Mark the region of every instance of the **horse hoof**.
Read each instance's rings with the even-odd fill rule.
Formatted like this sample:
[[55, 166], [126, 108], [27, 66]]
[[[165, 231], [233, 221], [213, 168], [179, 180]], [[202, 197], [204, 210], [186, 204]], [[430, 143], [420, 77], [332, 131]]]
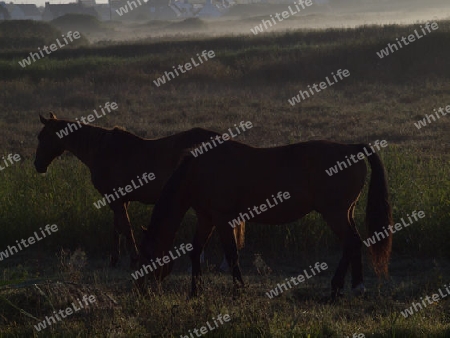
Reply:
[[193, 292], [189, 293], [189, 294], [186, 299], [188, 301], [192, 299], [194, 299], [198, 297], [198, 293], [196, 292]]
[[356, 286], [357, 287], [352, 288], [352, 292], [353, 296], [358, 297], [360, 297], [364, 295], [366, 290], [362, 282]]
[[130, 261], [130, 268], [133, 269], [137, 269], [138, 267], [138, 260], [137, 258], [135, 259], [132, 258]]
[[117, 267], [118, 261], [119, 260], [118, 257], [111, 257], [110, 260], [110, 267], [114, 268]]
[[133, 284], [138, 294], [144, 297], [148, 296], [148, 290], [144, 281], [142, 281], [137, 280], [136, 282], [135, 280]]
[[221, 264], [219, 268], [219, 272], [224, 273], [229, 273], [230, 271], [229, 265], [228, 264], [226, 260], [224, 259]]
[[333, 303], [340, 299], [344, 297], [344, 294], [342, 289], [335, 289], [337, 290], [332, 290], [331, 295], [331, 302]]

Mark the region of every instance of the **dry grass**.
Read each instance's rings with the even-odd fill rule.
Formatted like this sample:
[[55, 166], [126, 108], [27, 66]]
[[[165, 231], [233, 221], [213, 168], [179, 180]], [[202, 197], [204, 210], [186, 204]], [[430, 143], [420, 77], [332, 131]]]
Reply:
[[[449, 333], [447, 298], [406, 320], [398, 313], [422, 297], [435, 293], [448, 279], [450, 205], [448, 115], [418, 131], [413, 123], [436, 108], [450, 104], [449, 84], [450, 24], [440, 21], [440, 31], [381, 61], [374, 53], [397, 37], [412, 31], [415, 26], [395, 26], [280, 33], [254, 37], [245, 36], [197, 39], [183, 37], [154, 42], [142, 41], [131, 44], [116, 44], [63, 50], [24, 69], [16, 63], [30, 51], [7, 51], [0, 53], [0, 70], [4, 75], [0, 81], [1, 129], [0, 142], [3, 154], [20, 153], [25, 160], [0, 173], [1, 225], [0, 250], [49, 222], [58, 224], [60, 230], [45, 242], [1, 262], [0, 337], [42, 336], [63, 337], [177, 337], [188, 334], [189, 329], [199, 328], [215, 315], [229, 313], [233, 321], [208, 335], [223, 337], [340, 337], [362, 332], [371, 337], [447, 337]], [[245, 279], [249, 286], [234, 300], [230, 277], [216, 273], [221, 254], [218, 239], [214, 237], [207, 251], [210, 263], [206, 268], [205, 289], [201, 298], [185, 301], [189, 282], [186, 257], [177, 262], [176, 271], [163, 285], [163, 294], [144, 299], [134, 292], [125, 259], [118, 271], [107, 268], [113, 215], [107, 210], [96, 210], [91, 204], [100, 197], [89, 182], [89, 173], [81, 163], [69, 155], [53, 163], [47, 179], [38, 178], [32, 164], [39, 129], [38, 113], [52, 111], [64, 119], [85, 116], [107, 101], [116, 101], [120, 109], [95, 122], [104, 127], [120, 125], [142, 137], [159, 137], [194, 127], [204, 127], [223, 132], [243, 120], [252, 122], [254, 127], [239, 137], [240, 141], [259, 146], [272, 146], [314, 139], [327, 139], [345, 142], [370, 142], [385, 138], [390, 146], [381, 154], [387, 169], [395, 220], [414, 210], [424, 210], [427, 216], [421, 223], [404, 230], [395, 236], [390, 283], [379, 284], [366, 261], [366, 280], [369, 292], [363, 299], [347, 297], [333, 307], [326, 303], [330, 280], [340, 255], [339, 243], [316, 213], [286, 226], [275, 227], [252, 224], [248, 226], [246, 247], [241, 254]], [[65, 308], [72, 298], [87, 293], [95, 294], [99, 300], [90, 312], [80, 313], [38, 335], [32, 326], [38, 322], [29, 315], [42, 320], [55, 309]], [[327, 262], [330, 268], [307, 284], [271, 300], [264, 293], [316, 261]], [[292, 108], [286, 101], [300, 90], [340, 68], [350, 69], [351, 77]], [[216, 51], [214, 59], [160, 87], [151, 82], [177, 64], [206, 49]], [[148, 222], [150, 208], [132, 204], [131, 220], [135, 228]], [[195, 215], [187, 214], [177, 239], [179, 243], [191, 240], [195, 225]], [[365, 194], [357, 210], [357, 224], [363, 224]], [[268, 267], [260, 276], [257, 268]]]

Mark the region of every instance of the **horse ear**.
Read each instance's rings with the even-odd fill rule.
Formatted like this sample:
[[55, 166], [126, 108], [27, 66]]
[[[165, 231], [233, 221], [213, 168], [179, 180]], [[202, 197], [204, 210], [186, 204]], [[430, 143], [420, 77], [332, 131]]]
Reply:
[[49, 113], [50, 119], [57, 119], [56, 115], [51, 112]]
[[40, 114], [39, 113], [40, 120], [42, 124], [46, 125], [48, 121], [46, 118], [45, 118]]

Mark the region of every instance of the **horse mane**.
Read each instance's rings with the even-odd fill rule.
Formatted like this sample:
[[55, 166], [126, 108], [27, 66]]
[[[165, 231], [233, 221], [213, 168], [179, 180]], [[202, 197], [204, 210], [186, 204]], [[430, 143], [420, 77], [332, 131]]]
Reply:
[[190, 158], [194, 158], [193, 154], [190, 152], [198, 146], [193, 146], [188, 148], [183, 149], [182, 153], [177, 164], [177, 168], [186, 161], [187, 162], [191, 161], [190, 160]]
[[186, 143], [192, 145], [189, 147], [185, 148], [188, 153], [192, 150], [201, 146], [203, 142], [212, 142], [210, 141], [212, 140], [207, 138], [210, 137], [220, 136], [221, 134], [215, 131], [199, 127], [196, 127], [191, 129], [183, 132], [185, 136], [184, 137]]
[[111, 134], [114, 138], [114, 142], [119, 142], [119, 143], [123, 142], [123, 139], [131, 139], [139, 141], [143, 140], [145, 139], [131, 132], [127, 131], [124, 127], [120, 126], [114, 126], [114, 127], [110, 129], [94, 126], [97, 128], [99, 128], [107, 132], [111, 133]]
[[126, 130], [127, 129], [121, 126], [114, 126], [113, 128], [109, 129], [104, 128], [100, 127], [97, 127], [103, 129], [112, 131], [113, 133], [117, 133], [117, 135], [131, 136], [139, 138], [141, 138], [141, 137], [133, 133]]

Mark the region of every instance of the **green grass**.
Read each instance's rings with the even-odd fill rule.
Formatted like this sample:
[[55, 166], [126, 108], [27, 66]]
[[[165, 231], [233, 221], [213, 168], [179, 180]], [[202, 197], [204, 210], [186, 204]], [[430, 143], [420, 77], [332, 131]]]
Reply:
[[[26, 159], [2, 171], [3, 178], [0, 182], [0, 203], [4, 211], [0, 217], [0, 224], [17, 224], [3, 228], [0, 244], [1, 249], [48, 224], [57, 224], [60, 230], [45, 241], [45, 250], [55, 253], [60, 247], [74, 249], [80, 246], [90, 254], [103, 255], [109, 250], [112, 227], [112, 211], [107, 207], [98, 209], [92, 204], [102, 197], [92, 185], [88, 169], [75, 158], [71, 156], [54, 162], [45, 177], [37, 174], [30, 159]], [[450, 233], [446, 230], [450, 219], [449, 207], [450, 203], [449, 196], [450, 182], [442, 178], [450, 177], [449, 167], [440, 159], [421, 159], [392, 145], [383, 150], [382, 156], [389, 178], [389, 186], [394, 220], [398, 221], [414, 210], [425, 212], [426, 217], [395, 235], [394, 252], [421, 257], [443, 257], [450, 258], [450, 251], [446, 243], [450, 242]], [[250, 252], [263, 252], [271, 255], [283, 252], [295, 254], [302, 254], [305, 248], [311, 246], [318, 249], [338, 249], [338, 244], [333, 235], [319, 215], [313, 213], [304, 219], [285, 226], [252, 225], [247, 228], [247, 246], [251, 248]], [[131, 209], [132, 221], [136, 229], [149, 223], [152, 207], [134, 203]], [[357, 220], [364, 238], [366, 238], [364, 224], [366, 201], [366, 187], [357, 208]], [[194, 224], [181, 228], [179, 237], [184, 241], [190, 241]], [[188, 215], [189, 223], [194, 223], [195, 219], [194, 213]], [[109, 239], [99, 243], [97, 236]]]
[[[368, 337], [447, 337], [450, 333], [448, 299], [443, 300], [404, 320], [399, 312], [427, 295], [431, 295], [450, 280], [449, 260], [450, 186], [448, 130], [450, 126], [448, 115], [419, 130], [412, 124], [437, 108], [450, 104], [450, 65], [450, 22], [441, 21], [439, 30], [382, 60], [375, 53], [400, 36], [410, 34], [418, 25], [363, 26], [356, 29], [304, 30], [260, 35], [208, 38], [174, 37], [146, 39], [133, 43], [102, 43], [70, 49], [62, 49], [24, 69], [16, 63], [42, 44], [42, 35], [36, 27], [35, 43], [0, 51], [0, 128], [0, 156], [19, 152], [23, 160], [0, 172], [0, 252], [47, 224], [57, 224], [60, 230], [36, 244], [0, 262], [0, 337], [50, 336], [55, 337], [135, 337], [150, 336], [178, 337], [200, 327], [220, 313], [232, 315], [231, 322], [207, 334], [213, 337], [341, 337], [361, 332]], [[95, 122], [104, 127], [120, 125], [142, 137], [161, 137], [194, 127], [204, 127], [223, 132], [242, 120], [251, 122], [255, 126], [237, 139], [256, 146], [272, 146], [314, 139], [324, 139], [355, 143], [387, 139], [389, 146], [379, 153], [387, 170], [394, 220], [398, 220], [414, 210], [426, 212], [424, 218], [395, 234], [389, 282], [380, 282], [374, 275], [364, 248], [365, 277], [368, 294], [362, 299], [347, 297], [334, 306], [327, 304], [330, 282], [341, 253], [339, 242], [318, 214], [313, 213], [291, 224], [276, 226], [249, 224], [246, 230], [246, 246], [241, 252], [242, 269], [248, 288], [233, 298], [231, 277], [217, 273], [222, 254], [217, 234], [213, 234], [208, 248], [204, 290], [198, 299], [185, 301], [189, 285], [188, 256], [176, 261], [174, 274], [163, 283], [163, 293], [147, 299], [137, 295], [133, 289], [127, 257], [122, 257], [119, 269], [108, 269], [109, 253], [112, 242], [112, 213], [107, 207], [97, 210], [93, 205], [101, 196], [92, 186], [88, 169], [70, 154], [54, 161], [45, 177], [37, 175], [32, 164], [40, 128], [38, 113], [55, 112], [58, 117], [73, 118], [87, 115], [107, 101], [118, 102], [119, 109]], [[62, 309], [82, 294], [95, 294], [98, 301], [91, 311], [79, 313], [39, 335], [32, 326], [55, 310]], [[286, 101], [308, 85], [319, 81], [339, 68], [349, 68], [351, 77], [292, 108]], [[329, 269], [305, 284], [271, 300], [264, 294], [280, 283], [318, 261], [328, 263]], [[216, 58], [160, 87], [152, 82], [175, 64], [185, 62], [203, 50], [215, 50]], [[139, 227], [148, 225], [152, 207], [135, 203], [130, 206], [130, 218], [138, 239], [141, 235]], [[196, 222], [194, 212], [188, 212], [177, 236], [176, 243], [191, 242]], [[364, 224], [367, 187], [357, 205], [356, 218], [363, 240], [366, 236]], [[271, 269], [261, 274], [256, 270], [258, 257]]]

